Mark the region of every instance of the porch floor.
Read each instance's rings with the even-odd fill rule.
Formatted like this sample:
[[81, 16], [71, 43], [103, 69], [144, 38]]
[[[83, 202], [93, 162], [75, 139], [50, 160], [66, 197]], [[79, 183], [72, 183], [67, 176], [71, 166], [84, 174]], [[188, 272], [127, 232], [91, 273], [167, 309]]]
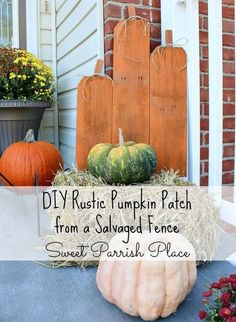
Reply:
[[[132, 317], [122, 313], [118, 308], [104, 300], [96, 287], [96, 269], [92, 268], [82, 271], [78, 268], [72, 268], [50, 269], [31, 262], [0, 262], [0, 269], [1, 282], [0, 287], [0, 301], [1, 305], [0, 316], [0, 321], [7, 322], [53, 322], [51, 321], [68, 322], [141, 322], [141, 319]], [[198, 268], [198, 280], [192, 292], [185, 301], [179, 308], [176, 314], [162, 320], [168, 322], [199, 321], [198, 316], [198, 311], [203, 308], [201, 301], [201, 293], [207, 289], [203, 285], [208, 285], [212, 282], [217, 280], [220, 276], [236, 272], [236, 267], [227, 262], [214, 262]]]

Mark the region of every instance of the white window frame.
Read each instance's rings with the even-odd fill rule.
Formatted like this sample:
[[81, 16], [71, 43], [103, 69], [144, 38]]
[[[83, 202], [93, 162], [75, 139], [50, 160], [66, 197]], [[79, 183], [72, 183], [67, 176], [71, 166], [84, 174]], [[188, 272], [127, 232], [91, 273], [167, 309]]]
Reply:
[[26, 38], [27, 50], [31, 52], [37, 56], [39, 56], [39, 12], [40, 12], [39, 8], [39, 4], [40, 4], [38, 0], [26, 0]]
[[[37, 55], [39, 54], [39, 30], [38, 26], [39, 20], [39, 4], [40, 4], [38, 0], [26, 0], [26, 36], [27, 50]], [[20, 33], [20, 26], [19, 21], [20, 23], [19, 10], [19, 0], [12, 0], [12, 14], [13, 32], [12, 47], [17, 48], [19, 48], [20, 44], [19, 45]]]
[[12, 0], [12, 33], [11, 46], [14, 48], [18, 48], [19, 46], [19, 3], [18, 1], [20, 0]]

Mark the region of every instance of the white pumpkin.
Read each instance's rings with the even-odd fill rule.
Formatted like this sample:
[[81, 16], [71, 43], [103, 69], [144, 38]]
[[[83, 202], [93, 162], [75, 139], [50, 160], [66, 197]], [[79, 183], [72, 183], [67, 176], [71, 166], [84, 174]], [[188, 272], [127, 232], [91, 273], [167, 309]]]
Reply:
[[101, 260], [97, 272], [97, 284], [98, 288], [106, 300], [118, 306], [124, 312], [133, 316], [139, 316], [144, 320], [152, 321], [160, 317], [166, 317], [175, 312], [180, 304], [190, 292], [196, 280], [196, 263], [184, 261], [121, 261], [117, 261]]
[[97, 272], [97, 286], [100, 291], [106, 300], [116, 305], [124, 312], [133, 316], [139, 316], [144, 320], [152, 321], [160, 317], [167, 317], [176, 311], [179, 305], [191, 291], [197, 276], [196, 262], [184, 260], [148, 260], [144, 257], [140, 259], [123, 259], [125, 260], [117, 259], [110, 260], [101, 258]]

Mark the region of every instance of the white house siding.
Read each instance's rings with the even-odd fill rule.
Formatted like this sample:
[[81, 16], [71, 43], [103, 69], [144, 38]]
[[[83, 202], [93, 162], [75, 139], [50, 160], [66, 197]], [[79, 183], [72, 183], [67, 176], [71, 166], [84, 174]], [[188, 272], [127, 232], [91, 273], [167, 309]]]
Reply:
[[77, 89], [77, 84], [83, 75], [89, 75], [93, 73], [94, 66], [97, 58], [103, 56], [103, 34], [102, 36], [103, 25], [100, 6], [104, 0], [56, 0], [56, 32], [57, 54], [57, 76], [58, 80], [59, 124], [59, 146], [64, 159], [65, 167], [71, 167], [75, 162], [76, 128]]
[[[48, 66], [52, 67], [52, 58], [53, 60], [52, 53], [52, 18], [51, 9], [52, 11], [51, 1], [39, 0], [39, 15], [38, 19], [39, 23], [39, 56]], [[45, 140], [51, 143], [55, 143], [55, 131], [56, 129], [54, 125], [54, 111], [55, 110], [51, 109], [46, 110], [41, 124], [40, 139]]]

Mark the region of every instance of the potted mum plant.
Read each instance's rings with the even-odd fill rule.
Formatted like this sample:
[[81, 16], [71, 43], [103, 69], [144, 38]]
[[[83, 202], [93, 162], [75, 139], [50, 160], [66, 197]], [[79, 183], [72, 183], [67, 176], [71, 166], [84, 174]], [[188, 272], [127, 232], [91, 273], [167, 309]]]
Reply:
[[53, 74], [51, 68], [45, 65], [42, 61], [32, 54], [24, 50], [4, 48], [0, 48], [0, 155], [12, 143], [23, 140], [28, 129], [34, 129], [36, 140], [44, 111], [52, 106], [53, 96], [55, 88]]
[[200, 320], [203, 320], [207, 322], [236, 322], [236, 274], [232, 274], [229, 276], [220, 278], [218, 282], [211, 284], [206, 292], [203, 293], [203, 303], [205, 304], [206, 310], [200, 310], [199, 315]]

